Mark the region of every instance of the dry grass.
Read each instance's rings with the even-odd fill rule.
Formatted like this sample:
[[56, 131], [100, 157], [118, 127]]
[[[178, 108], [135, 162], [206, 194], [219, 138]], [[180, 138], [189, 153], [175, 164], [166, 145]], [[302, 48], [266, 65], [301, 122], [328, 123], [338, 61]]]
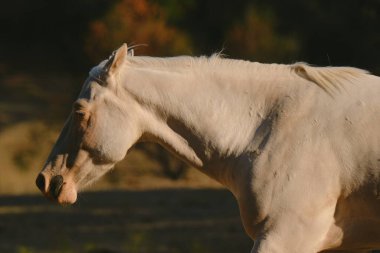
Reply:
[[0, 154], [1, 166], [0, 189], [0, 194], [15, 194], [36, 192], [34, 181], [37, 171], [41, 168], [52, 145], [57, 133], [50, 130], [41, 123], [33, 121], [34, 122], [23, 122], [4, 129], [0, 133]]
[[38, 194], [34, 182], [35, 177], [40, 170], [58, 134], [57, 130], [35, 121], [19, 123], [0, 131], [0, 157], [2, 164], [0, 179], [0, 252], [13, 253], [141, 253], [149, 252], [162, 253], [186, 252], [191, 253], [232, 252], [248, 252], [252, 244], [243, 232], [236, 203], [230, 193], [222, 189], [220, 185], [194, 169], [190, 169], [184, 178], [174, 181], [165, 177], [157, 164], [139, 150], [133, 150], [117, 167], [101, 180], [89, 188], [90, 192], [80, 193], [77, 204], [70, 207], [60, 207], [48, 201]]
[[[37, 174], [41, 169], [57, 137], [58, 133], [57, 129], [52, 129], [40, 122], [32, 121], [20, 123], [4, 129], [0, 133], [0, 159], [2, 164], [0, 182], [0, 194], [21, 194], [38, 193], [34, 181]], [[169, 188], [183, 187], [198, 188], [203, 187], [220, 188], [220, 185], [194, 169], [190, 169], [183, 178], [174, 181], [164, 176], [158, 164], [150, 159], [142, 152], [138, 150], [132, 150], [125, 159], [117, 165], [115, 169], [98, 182], [92, 186], [87, 190], [114, 189], [146, 189]]]

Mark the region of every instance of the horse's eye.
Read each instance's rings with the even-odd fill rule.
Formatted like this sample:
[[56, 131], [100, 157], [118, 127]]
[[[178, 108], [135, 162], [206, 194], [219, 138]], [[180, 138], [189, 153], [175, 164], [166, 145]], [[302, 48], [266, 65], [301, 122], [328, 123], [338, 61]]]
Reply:
[[76, 110], [72, 113], [74, 113], [74, 120], [75, 124], [80, 128], [77, 129], [85, 130], [89, 124], [90, 114], [87, 110], [83, 109], [78, 109], [80, 110]]
[[75, 117], [79, 122], [86, 121], [87, 121], [89, 116], [88, 107], [88, 102], [84, 99], [78, 99], [73, 105], [73, 110]]
[[76, 117], [81, 118], [81, 119], [86, 117], [86, 112], [82, 110], [76, 110], [75, 113]]

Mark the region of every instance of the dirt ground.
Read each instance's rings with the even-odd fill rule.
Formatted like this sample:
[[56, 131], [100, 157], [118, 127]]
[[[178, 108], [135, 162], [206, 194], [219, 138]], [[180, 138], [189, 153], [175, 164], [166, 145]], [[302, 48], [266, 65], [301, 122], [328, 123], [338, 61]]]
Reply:
[[228, 191], [221, 189], [162, 189], [158, 190], [143, 190], [101, 191], [84, 193], [80, 193], [77, 205], [62, 207], [48, 201], [39, 195], [9, 196], [0, 196], [0, 253], [72, 253], [76, 252], [95, 253], [141, 253], [145, 252], [166, 253], [174, 253], [249, 252], [252, 246], [251, 240], [245, 235], [240, 220], [237, 205], [233, 197]]

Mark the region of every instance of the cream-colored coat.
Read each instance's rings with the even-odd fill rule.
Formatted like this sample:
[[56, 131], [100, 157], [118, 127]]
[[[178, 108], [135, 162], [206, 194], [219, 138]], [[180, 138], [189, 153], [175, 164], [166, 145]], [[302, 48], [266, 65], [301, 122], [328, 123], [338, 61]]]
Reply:
[[[124, 157], [129, 148], [138, 141], [151, 141], [159, 143], [181, 158], [226, 186], [235, 196], [239, 205], [243, 224], [248, 235], [255, 241], [252, 253], [312, 253], [332, 249], [350, 252], [366, 252], [371, 249], [380, 248], [380, 78], [355, 68], [319, 68], [300, 63], [293, 65], [268, 65], [236, 60], [222, 59], [216, 56], [196, 58], [191, 57], [157, 58], [130, 56], [125, 44], [108, 60], [93, 69], [55, 146], [41, 174], [38, 185], [47, 196], [53, 196], [60, 203], [75, 203], [77, 189], [98, 178]], [[63, 184], [54, 178], [62, 175]]]

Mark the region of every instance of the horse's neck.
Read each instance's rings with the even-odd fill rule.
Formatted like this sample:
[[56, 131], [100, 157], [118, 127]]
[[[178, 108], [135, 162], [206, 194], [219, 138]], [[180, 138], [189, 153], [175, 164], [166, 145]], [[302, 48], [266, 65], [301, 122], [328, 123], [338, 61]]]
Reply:
[[126, 88], [136, 99], [144, 107], [151, 113], [146, 121], [146, 132], [149, 139], [160, 143], [183, 159], [202, 170], [220, 182], [225, 183], [224, 177], [216, 167], [220, 166], [219, 161], [242, 157], [250, 145], [258, 127], [272, 109], [276, 99], [276, 92], [269, 82], [259, 84], [248, 75], [234, 75], [226, 73], [210, 72], [183, 71], [173, 72], [162, 70], [151, 70], [140, 68], [128, 71], [128, 77], [126, 81]]

